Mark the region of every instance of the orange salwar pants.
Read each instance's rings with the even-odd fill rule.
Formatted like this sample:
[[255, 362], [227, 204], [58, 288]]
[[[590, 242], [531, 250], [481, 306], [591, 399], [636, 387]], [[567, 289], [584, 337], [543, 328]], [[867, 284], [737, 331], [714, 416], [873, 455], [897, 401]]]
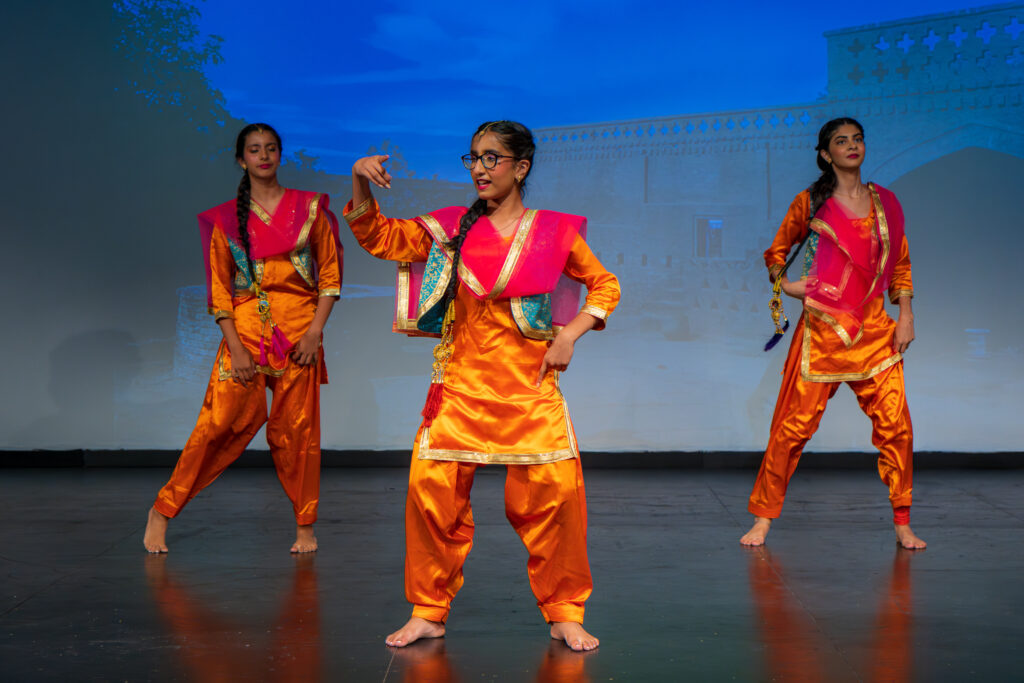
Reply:
[[[266, 434], [279, 479], [294, 508], [297, 525], [307, 525], [316, 522], [320, 479], [320, 427], [319, 402], [322, 362], [301, 366], [289, 360], [282, 375], [278, 378], [258, 372], [246, 388], [231, 379], [220, 380], [215, 362], [202, 408], [195, 427], [182, 452], [170, 480], [158, 493], [154, 508], [167, 517], [174, 518], [190, 500], [213, 481], [239, 457], [262, 426], [267, 423]], [[268, 420], [266, 395], [267, 387], [274, 393]]]
[[[782, 383], [771, 425], [769, 442], [749, 500], [748, 509], [754, 515], [774, 519], [780, 516], [788, 483], [795, 471], [805, 445], [817, 429], [828, 401], [836, 392], [842, 382], [808, 382], [800, 374], [801, 341], [795, 337], [785, 364]], [[868, 379], [846, 382], [854, 391], [861, 409], [872, 420], [872, 442], [879, 451], [878, 470], [882, 480], [889, 487], [889, 497], [893, 508], [912, 505], [913, 430], [905, 393], [903, 366], [901, 362]]]
[[[586, 501], [580, 459], [574, 458], [545, 464], [507, 466], [505, 493], [506, 516], [530, 553], [527, 567], [530, 584], [546, 622], [583, 622], [585, 602], [593, 589], [586, 548]], [[412, 615], [436, 622], [446, 622], [453, 599], [463, 583], [462, 567], [472, 545], [474, 526], [470, 502], [470, 492], [478, 465], [472, 463], [418, 459], [416, 447], [413, 452], [406, 512], [406, 553], [405, 582], [407, 600], [414, 605]]]

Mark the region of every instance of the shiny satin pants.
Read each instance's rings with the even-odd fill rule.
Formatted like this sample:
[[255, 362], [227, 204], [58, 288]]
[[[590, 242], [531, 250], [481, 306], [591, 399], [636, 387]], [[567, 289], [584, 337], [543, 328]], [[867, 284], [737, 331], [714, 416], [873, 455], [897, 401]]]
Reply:
[[[566, 621], [583, 623], [584, 603], [593, 589], [586, 548], [586, 502], [580, 459], [574, 458], [546, 464], [507, 466], [505, 493], [506, 516], [520, 537], [528, 552], [527, 572], [542, 615], [547, 622]], [[474, 526], [470, 501], [470, 492], [478, 464], [419, 459], [414, 448], [410, 474], [406, 513], [406, 553], [405, 582], [407, 600], [414, 605], [413, 616], [437, 622], [446, 622], [453, 599], [463, 583], [463, 565], [472, 546]]]
[[[772, 421], [768, 445], [749, 500], [748, 509], [753, 515], [769, 518], [779, 518], [789, 480], [795, 471], [805, 445], [817, 429], [828, 401], [837, 391], [841, 382], [810, 382], [803, 380], [800, 374], [800, 339], [793, 340], [783, 373], [783, 380]], [[872, 422], [872, 442], [879, 451], [878, 470], [882, 480], [889, 487], [889, 497], [893, 508], [912, 505], [913, 430], [905, 393], [903, 363], [899, 363], [868, 379], [847, 382], [856, 395], [860, 407]]]
[[[230, 379], [220, 380], [216, 361], [197, 423], [180, 456], [171, 478], [158, 494], [154, 508], [167, 517], [175, 517], [187, 503], [238, 458], [262, 426], [267, 423], [266, 435], [279, 479], [294, 508], [297, 525], [311, 525], [317, 518], [320, 476], [320, 432], [319, 399], [322, 363], [302, 367], [289, 360], [280, 378], [257, 373], [246, 388]], [[268, 420], [266, 393], [268, 387], [274, 393]]]

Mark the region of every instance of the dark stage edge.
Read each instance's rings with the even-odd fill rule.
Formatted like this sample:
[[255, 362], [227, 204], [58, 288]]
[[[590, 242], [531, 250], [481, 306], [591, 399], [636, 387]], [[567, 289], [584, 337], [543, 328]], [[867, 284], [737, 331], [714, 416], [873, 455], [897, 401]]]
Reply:
[[[756, 470], [762, 458], [762, 452], [732, 451], [588, 452], [582, 452], [584, 466], [589, 469], [725, 469]], [[0, 451], [0, 469], [12, 467], [173, 467], [181, 451], [161, 450], [105, 450], [71, 449], [67, 450], [14, 450]], [[919, 451], [914, 456], [915, 470], [932, 469], [1024, 469], [1024, 452], [988, 452], [978, 453]], [[408, 467], [410, 450], [325, 450], [322, 454], [322, 467]], [[800, 463], [801, 469], [873, 469], [877, 458], [877, 452], [821, 452], [805, 451]], [[248, 450], [234, 463], [232, 467], [273, 467], [269, 450]]]
[[526, 580], [526, 553], [502, 514], [503, 468], [483, 468], [473, 490], [476, 539], [444, 638], [394, 652], [382, 639], [409, 616], [403, 597], [403, 518], [406, 472], [399, 468], [330, 468], [323, 472], [317, 554], [295, 557], [287, 552], [294, 534], [292, 512], [270, 468], [231, 468], [170, 524], [168, 556], [149, 556], [141, 546], [146, 511], [169, 472], [153, 468], [8, 468], [0, 476], [0, 669], [4, 681], [602, 681], [998, 681], [1019, 679], [1024, 623], [1024, 471], [929, 470], [915, 477], [914, 529], [930, 546], [916, 553], [896, 547], [884, 487], [873, 472], [799, 469], [791, 484], [786, 508], [763, 549], [743, 549], [737, 542], [751, 520], [744, 509], [754, 473], [723, 470], [599, 470], [587, 472], [590, 559], [596, 584], [585, 623], [603, 641], [596, 653], [577, 655], [549, 639]]

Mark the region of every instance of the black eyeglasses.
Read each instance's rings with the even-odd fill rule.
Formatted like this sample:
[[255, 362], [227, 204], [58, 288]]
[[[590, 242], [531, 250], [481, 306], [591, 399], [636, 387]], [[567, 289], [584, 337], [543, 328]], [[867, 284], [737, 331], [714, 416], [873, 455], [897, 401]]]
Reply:
[[516, 157], [508, 155], [502, 155], [488, 152], [482, 155], [467, 154], [462, 156], [461, 159], [465, 168], [471, 170], [476, 161], [479, 160], [485, 169], [494, 169], [500, 159], [504, 158], [515, 159]]

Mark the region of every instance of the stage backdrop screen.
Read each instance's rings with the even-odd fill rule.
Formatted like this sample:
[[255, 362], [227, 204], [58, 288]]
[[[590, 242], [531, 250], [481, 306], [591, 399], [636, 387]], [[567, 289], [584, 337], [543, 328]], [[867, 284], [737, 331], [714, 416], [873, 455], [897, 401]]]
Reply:
[[[816, 178], [815, 135], [825, 120], [846, 114], [866, 128], [865, 177], [893, 190], [903, 204], [913, 267], [916, 340], [906, 355], [905, 373], [918, 450], [1021, 451], [1024, 407], [1024, 228], [1018, 207], [1024, 171], [1024, 3], [970, 7], [954, 0], [841, 3], [728, 3], [525, 2], [498, 7], [476, 3], [120, 0], [116, 2], [8, 3], [2, 11], [4, 74], [3, 252], [7, 277], [2, 292], [0, 449], [179, 449], [188, 437], [202, 402], [221, 332], [207, 312], [197, 213], [234, 197], [240, 173], [233, 159], [234, 136], [246, 122], [266, 121], [283, 134], [285, 186], [325, 192], [339, 218], [350, 195], [352, 162], [369, 153], [389, 154], [393, 187], [376, 192], [385, 213], [406, 218], [475, 199], [461, 160], [479, 122], [516, 119], [533, 128], [538, 144], [526, 205], [588, 216], [590, 246], [622, 283], [622, 301], [604, 331], [585, 335], [562, 382], [583, 451], [761, 450], [764, 446], [792, 330], [774, 351], [761, 350], [773, 329], [768, 313], [769, 286], [762, 256], [794, 196]], [[427, 388], [433, 342], [391, 333], [395, 266], [363, 253], [342, 222], [346, 281], [323, 342], [330, 381], [322, 393], [322, 445], [333, 450], [410, 448]], [[811, 446], [817, 450], [870, 450], [870, 425], [848, 388], [839, 389]], [[788, 299], [786, 311], [795, 322], [800, 306]]]

